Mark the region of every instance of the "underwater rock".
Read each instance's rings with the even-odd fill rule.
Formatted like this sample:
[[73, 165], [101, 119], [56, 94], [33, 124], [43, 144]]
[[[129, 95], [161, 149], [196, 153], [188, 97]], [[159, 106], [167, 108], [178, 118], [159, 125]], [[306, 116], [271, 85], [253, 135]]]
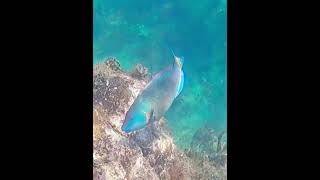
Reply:
[[105, 172], [100, 172], [102, 173], [97, 172], [97, 171], [94, 167], [93, 172], [93, 180], [107, 180], [105, 176]]
[[208, 160], [214, 162], [215, 166], [226, 168], [227, 160], [227, 146], [226, 142], [222, 139], [225, 133], [225, 131], [219, 132], [221, 133], [214, 132], [214, 130], [205, 126], [201, 128], [194, 134], [189, 151], [187, 152], [189, 156], [193, 157], [195, 156], [201, 159], [208, 158]]
[[125, 114], [139, 93], [148, 84], [147, 69], [141, 65], [137, 65], [134, 73], [127, 73], [121, 70], [120, 65], [117, 60], [113, 58], [109, 58], [103, 63], [94, 65], [93, 80], [93, 179], [96, 180], [145, 180], [162, 180], [169, 179], [173, 180], [214, 179], [213, 177], [220, 179], [226, 179], [226, 169], [219, 169], [220, 165], [214, 162], [216, 158], [201, 159], [194, 157], [189, 157], [187, 153], [177, 148], [167, 126], [164, 118], [149, 125], [145, 128], [130, 134], [124, 134], [121, 130], [121, 126], [125, 118]]
[[148, 78], [148, 69], [144, 67], [141, 64], [137, 64], [134, 69], [131, 73], [131, 76], [134, 78], [140, 79], [142, 80]]
[[120, 70], [120, 63], [113, 57], [111, 57], [106, 60], [108, 61], [105, 61], [105, 63], [109, 69], [114, 70], [112, 71], [116, 71]]

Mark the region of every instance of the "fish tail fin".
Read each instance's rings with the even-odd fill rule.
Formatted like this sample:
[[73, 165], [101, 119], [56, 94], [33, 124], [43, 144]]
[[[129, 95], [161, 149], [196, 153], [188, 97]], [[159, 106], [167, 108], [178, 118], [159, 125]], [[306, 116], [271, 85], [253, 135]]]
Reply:
[[178, 66], [182, 66], [184, 62], [184, 57], [181, 56], [181, 57], [176, 56], [172, 48], [170, 48], [172, 47], [168, 45], [169, 43], [165, 41], [164, 43], [167, 49], [169, 49], [169, 50], [174, 58], [174, 63], [173, 64], [174, 66], [177, 62], [177, 60], [179, 64], [182, 64]]
[[174, 57], [177, 57], [169, 44], [165, 39], [164, 42], [165, 45], [164, 45], [168, 50], [169, 48], [169, 50]]
[[176, 57], [176, 56], [173, 50], [169, 47], [170, 50], [173, 56]]

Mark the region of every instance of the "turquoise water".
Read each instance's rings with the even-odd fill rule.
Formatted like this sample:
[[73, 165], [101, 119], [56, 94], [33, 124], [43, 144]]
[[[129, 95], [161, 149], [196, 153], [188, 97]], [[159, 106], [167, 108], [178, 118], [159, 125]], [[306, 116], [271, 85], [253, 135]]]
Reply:
[[185, 81], [184, 88], [180, 96], [176, 99], [171, 108], [165, 116], [168, 120], [169, 126], [172, 130], [175, 142], [182, 147], [187, 148], [189, 145], [195, 132], [200, 128], [206, 126], [218, 131], [226, 130], [227, 118], [227, 110], [226, 106], [227, 94], [227, 53], [226, 49], [227, 45], [227, 35], [226, 0], [177, 0], [173, 1], [161, 0], [137, 0], [133, 1], [123, 0], [111, 1], [113, 0], [94, 0], [94, 17], [93, 32], [94, 45], [93, 64], [101, 61], [110, 56], [116, 57], [120, 62], [122, 68], [126, 70], [131, 70], [138, 62], [147, 67], [153, 73], [155, 73], [173, 62], [173, 58], [170, 51], [170, 47], [178, 56], [183, 56], [185, 60], [184, 65]]

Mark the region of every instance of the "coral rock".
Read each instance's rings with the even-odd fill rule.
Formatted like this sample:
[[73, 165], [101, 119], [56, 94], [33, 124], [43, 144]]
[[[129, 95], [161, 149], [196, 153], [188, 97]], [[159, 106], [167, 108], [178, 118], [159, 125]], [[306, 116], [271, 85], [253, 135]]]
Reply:
[[149, 125], [145, 128], [131, 134], [124, 134], [120, 129], [125, 117], [125, 114], [141, 90], [145, 87], [148, 82], [146, 75], [148, 70], [141, 65], [137, 65], [136, 70], [129, 75], [120, 69], [120, 65], [115, 58], [109, 59], [105, 62], [94, 66], [93, 79], [93, 178], [95, 180], [103, 180], [107, 179], [118, 180], [156, 180], [169, 179], [173, 180], [204, 179], [214, 179], [213, 176], [222, 179], [226, 179], [226, 169], [219, 170], [217, 165], [210, 158], [199, 160], [190, 157], [184, 152], [175, 146], [173, 139], [166, 125], [166, 121], [163, 117], [160, 122], [155, 122]]
[[131, 73], [131, 76], [138, 79], [144, 79], [148, 78], [148, 69], [144, 67], [140, 64], [137, 64], [134, 69]]

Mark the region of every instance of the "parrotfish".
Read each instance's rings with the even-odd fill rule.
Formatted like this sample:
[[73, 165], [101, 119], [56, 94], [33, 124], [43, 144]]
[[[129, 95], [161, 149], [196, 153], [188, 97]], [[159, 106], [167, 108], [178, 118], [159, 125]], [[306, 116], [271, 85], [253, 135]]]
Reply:
[[184, 82], [184, 74], [182, 69], [183, 63], [183, 57], [178, 57], [172, 52], [174, 59], [173, 64], [168, 66], [162, 70], [152, 77], [152, 79], [146, 86], [139, 94], [130, 107], [126, 114], [124, 122], [121, 128], [124, 132], [128, 133], [145, 128], [150, 123], [161, 119], [172, 104], [176, 98], [181, 92], [183, 88]]

